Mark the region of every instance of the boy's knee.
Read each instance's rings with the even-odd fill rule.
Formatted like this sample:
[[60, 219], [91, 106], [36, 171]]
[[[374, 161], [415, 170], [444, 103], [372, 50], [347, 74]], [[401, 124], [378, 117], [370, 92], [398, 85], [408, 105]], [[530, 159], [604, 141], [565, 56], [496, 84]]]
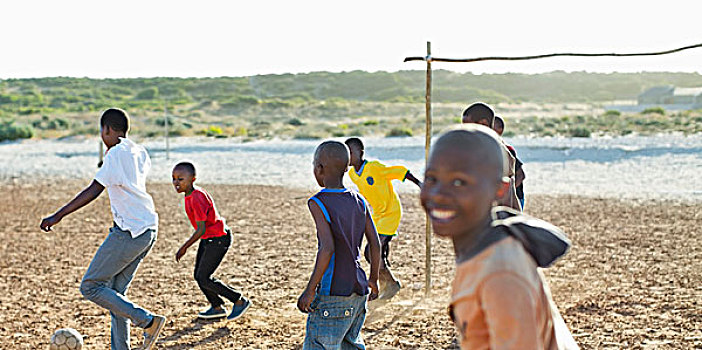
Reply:
[[82, 280], [80, 286], [80, 291], [83, 297], [89, 300], [92, 300], [96, 294], [99, 287], [98, 283], [93, 281], [87, 280]]
[[209, 275], [202, 273], [195, 273], [194, 276], [195, 281], [201, 286], [206, 285], [207, 285], [211, 282], [211, 278]]

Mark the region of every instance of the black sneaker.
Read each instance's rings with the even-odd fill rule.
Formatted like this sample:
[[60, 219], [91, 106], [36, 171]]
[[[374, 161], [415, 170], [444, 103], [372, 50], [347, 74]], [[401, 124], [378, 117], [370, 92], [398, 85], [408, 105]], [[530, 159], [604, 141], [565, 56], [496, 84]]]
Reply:
[[230, 314], [227, 317], [228, 320], [234, 320], [242, 316], [248, 309], [251, 305], [251, 301], [247, 298], [243, 296], [239, 299], [243, 301], [242, 305], [238, 305], [235, 303]]
[[221, 318], [226, 316], [226, 312], [223, 308], [217, 309], [210, 307], [208, 310], [201, 312], [198, 314], [198, 318], [203, 319], [212, 319]]

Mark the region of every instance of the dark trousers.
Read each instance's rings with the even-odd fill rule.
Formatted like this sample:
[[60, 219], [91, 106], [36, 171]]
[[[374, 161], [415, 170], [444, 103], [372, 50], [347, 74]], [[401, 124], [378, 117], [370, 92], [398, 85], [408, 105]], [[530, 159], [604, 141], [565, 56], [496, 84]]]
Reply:
[[[391, 266], [389, 261], [390, 243], [394, 236], [384, 235], [379, 235], [379, 239], [381, 247], [381, 259], [380, 268], [386, 269]], [[370, 248], [368, 243], [365, 248], [364, 255], [365, 259], [370, 263]]]
[[199, 248], [197, 253], [194, 273], [194, 277], [202, 291], [211, 305], [216, 308], [224, 304], [223, 297], [233, 302], [239, 301], [241, 293], [211, 276], [218, 267], [226, 254], [231, 243], [231, 234], [227, 232], [227, 235], [219, 237], [200, 240]]

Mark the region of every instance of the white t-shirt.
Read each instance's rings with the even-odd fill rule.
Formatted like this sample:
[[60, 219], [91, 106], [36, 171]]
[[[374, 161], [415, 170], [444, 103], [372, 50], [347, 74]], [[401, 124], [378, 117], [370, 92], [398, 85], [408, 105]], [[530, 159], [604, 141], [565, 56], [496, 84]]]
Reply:
[[95, 175], [95, 180], [104, 186], [108, 192], [114, 222], [123, 230], [129, 231], [134, 239], [149, 229], [158, 230], [158, 215], [155, 210], [152, 198], [146, 191], [145, 185], [146, 177], [151, 166], [150, 157], [145, 149], [127, 138], [120, 138], [120, 143], [112, 147], [105, 156], [102, 166]]

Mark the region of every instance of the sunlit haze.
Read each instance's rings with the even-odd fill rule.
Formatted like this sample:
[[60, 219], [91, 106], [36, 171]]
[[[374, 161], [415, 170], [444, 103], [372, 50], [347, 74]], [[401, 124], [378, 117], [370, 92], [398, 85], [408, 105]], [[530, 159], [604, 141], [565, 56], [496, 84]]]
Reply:
[[[659, 51], [702, 42], [702, 28], [699, 24], [702, 1], [597, 1], [359, 1], [347, 2], [311, 1], [188, 1], [133, 1], [111, 2], [85, 1], [23, 1], [3, 2], [0, 6], [0, 78], [16, 78], [58, 76], [91, 77], [144, 77], [165, 76], [192, 77], [240, 76], [318, 71], [393, 71], [425, 68], [422, 62], [403, 63], [404, 57], [426, 55], [426, 41], [432, 41], [433, 56], [461, 58], [491, 55], [514, 56], [568, 51], [590, 53]], [[436, 63], [434, 67], [462, 72], [487, 73], [517, 72], [536, 73], [556, 70], [604, 72], [671, 71], [702, 72], [702, 48], [665, 56], [642, 58], [555, 58], [524, 62]]]

